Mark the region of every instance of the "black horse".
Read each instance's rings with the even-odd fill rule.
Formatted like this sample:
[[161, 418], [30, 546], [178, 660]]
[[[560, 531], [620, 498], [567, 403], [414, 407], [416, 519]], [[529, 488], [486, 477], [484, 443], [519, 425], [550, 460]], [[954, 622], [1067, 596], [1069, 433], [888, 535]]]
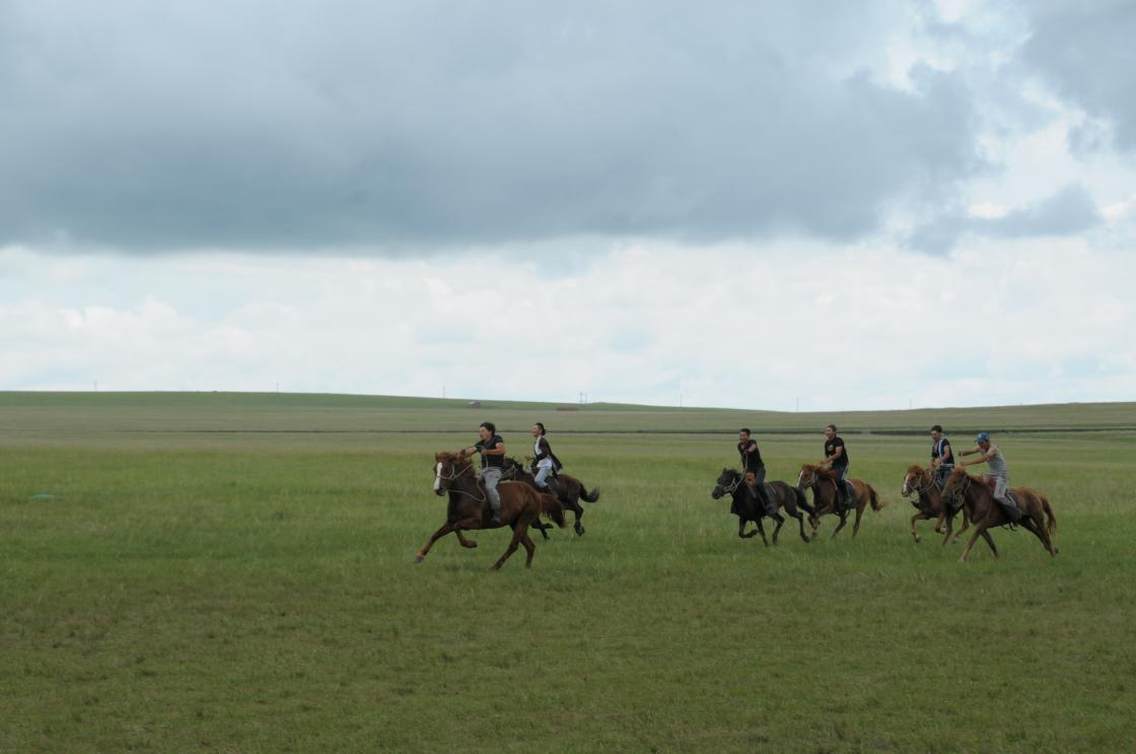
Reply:
[[[564, 510], [572, 510], [575, 515], [574, 530], [578, 536], [586, 533], [581, 521], [584, 511], [579, 501], [594, 503], [599, 500], [600, 492], [598, 488], [588, 491], [580, 480], [567, 474], [559, 473], [547, 491], [537, 487], [534, 476], [516, 459], [506, 457], [502, 475], [502, 480], [512, 480], [526, 483], [540, 491], [553, 493]], [[549, 538], [545, 530], [552, 527], [538, 521], [532, 526], [539, 529], [545, 540]]]
[[[727, 494], [731, 495], [733, 500], [730, 511], [739, 517], [738, 535], [742, 538], [751, 538], [760, 532], [765, 546], [769, 545], [761, 520], [766, 515], [778, 523], [773, 534], [773, 543], [777, 544], [779, 531], [786, 522], [779, 509], [797, 519], [802, 540], [807, 543], [811, 541], [804, 532], [804, 520], [801, 509], [812, 515], [814, 511], [801, 491], [783, 481], [777, 481], [764, 483], [765, 492], [771, 503], [777, 510], [771, 513], [763, 509], [757, 497], [747, 484], [744, 475], [737, 470], [724, 468], [711, 494], [712, 498], [716, 500]], [[745, 528], [748, 521], [756, 523], [756, 530], [746, 532]]]

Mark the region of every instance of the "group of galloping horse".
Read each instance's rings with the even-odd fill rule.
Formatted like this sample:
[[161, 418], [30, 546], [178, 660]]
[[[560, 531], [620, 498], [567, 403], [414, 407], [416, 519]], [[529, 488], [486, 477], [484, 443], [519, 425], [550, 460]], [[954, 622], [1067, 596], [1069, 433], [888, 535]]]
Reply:
[[[520, 545], [526, 549], [526, 567], [531, 567], [535, 546], [528, 532], [536, 527], [547, 540], [549, 526], [541, 522], [542, 515], [561, 528], [566, 526], [565, 510], [575, 513], [574, 529], [577, 535], [584, 535], [582, 502], [595, 503], [599, 498], [599, 489], [588, 490], [578, 478], [560, 473], [554, 494], [538, 487], [533, 477], [517, 460], [507, 458], [502, 482], [498, 485], [501, 501], [500, 524], [492, 522], [484, 488], [479, 481], [469, 455], [460, 451], [436, 453], [434, 491], [438, 496], [449, 495], [446, 521], [416, 554], [420, 563], [438, 539], [454, 532], [462, 547], [473, 548], [478, 544], [466, 538], [462, 531], [508, 527], [514, 532], [507, 549], [492, 567], [498, 570]], [[760, 536], [767, 547], [770, 543], [761, 520], [769, 516], [776, 524], [771, 538], [774, 545], [785, 522], [784, 514], [797, 520], [801, 539], [807, 543], [816, 538], [822, 515], [832, 514], [840, 517], [831, 537], [842, 530], [854, 510], [853, 538], [858, 532], [865, 509], [879, 510], [885, 505], [874, 488], [862, 479], [848, 479], [847, 505], [838, 506], [837, 481], [830, 469], [806, 463], [801, 469], [796, 486], [780, 480], [764, 483], [773, 513], [762, 508], [742, 472], [724, 467], [710, 495], [715, 500], [729, 494], [732, 501], [730, 512], [738, 516], [738, 537]], [[944, 546], [972, 527], [973, 532], [959, 559], [965, 562], [980, 535], [997, 559], [998, 552], [989, 530], [1011, 524], [1011, 519], [994, 498], [994, 491], [982, 478], [970, 476], [962, 467], [952, 471], [940, 489], [929, 469], [913, 464], [905, 472], [900, 493], [910, 498], [917, 511], [911, 520], [911, 533], [915, 542], [921, 541], [914, 525], [921, 520], [936, 519], [935, 532], [943, 534]], [[1036, 536], [1051, 556], [1055, 556], [1056, 519], [1047, 497], [1032, 488], [1018, 487], [1011, 490], [1022, 514], [1018, 524]], [[953, 519], [961, 510], [964, 524], [954, 533]], [[810, 533], [806, 534], [804, 514], [808, 514]], [[812, 490], [813, 503], [809, 505], [805, 491]], [[747, 531], [750, 522], [756, 527]]]
[[[777, 524], [771, 541], [776, 545], [778, 533], [785, 521], [782, 512], [798, 520], [801, 539], [807, 543], [817, 536], [821, 515], [834, 514], [840, 519], [832, 533], [833, 537], [845, 526], [848, 516], [855, 511], [853, 537], [858, 533], [864, 511], [868, 508], [878, 512], [885, 504], [870, 484], [858, 479], [848, 479], [847, 505], [837, 506], [837, 479], [832, 471], [816, 465], [804, 464], [795, 487], [783, 481], [766, 482], [765, 489], [775, 513], [764, 510], [746, 484], [742, 471], [723, 468], [711, 493], [714, 500], [728, 494], [732, 497], [731, 512], [739, 518], [738, 537], [747, 538], [760, 534], [764, 543], [769, 546], [761, 519], [770, 516]], [[911, 498], [917, 511], [911, 520], [911, 533], [916, 543], [921, 540], [914, 524], [921, 520], [936, 520], [935, 531], [944, 535], [943, 544], [953, 541], [973, 525], [974, 530], [960, 557], [965, 562], [980, 535], [986, 542], [996, 559], [998, 552], [989, 529], [1012, 524], [1011, 518], [994, 497], [994, 490], [983, 478], [971, 476], [962, 468], [954, 469], [941, 487], [935, 483], [931, 470], [913, 464], [907, 469], [900, 490], [902, 496]], [[1035, 535], [1052, 557], [1058, 553], [1055, 544], [1056, 520], [1047, 496], [1029, 487], [1018, 487], [1011, 490], [1022, 515], [1016, 523]], [[954, 518], [961, 510], [964, 524], [957, 532], [952, 531]], [[812, 534], [805, 535], [803, 511], [807, 514]], [[813, 506], [809, 505], [804, 494], [805, 489], [813, 492]], [[747, 532], [746, 527], [751, 521], [756, 528]]]

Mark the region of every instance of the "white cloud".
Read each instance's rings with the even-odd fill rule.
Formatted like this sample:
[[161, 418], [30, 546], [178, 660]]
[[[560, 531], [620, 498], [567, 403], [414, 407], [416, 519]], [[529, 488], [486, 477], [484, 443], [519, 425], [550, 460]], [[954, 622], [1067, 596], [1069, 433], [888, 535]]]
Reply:
[[[227, 389], [329, 391], [438, 395], [444, 384], [449, 395], [566, 400], [585, 390], [596, 400], [678, 403], [765, 408], [849, 408], [1135, 398], [1136, 359], [1115, 335], [1136, 328], [1131, 256], [1091, 251], [1079, 240], [1037, 246], [1018, 242], [969, 248], [950, 258], [924, 258], [893, 249], [773, 246], [758, 252], [741, 245], [690, 247], [646, 243], [617, 248], [584, 272], [558, 277], [537, 270], [555, 262], [519, 262], [516, 257], [449, 258], [437, 262], [278, 257], [178, 257], [150, 260], [70, 258], [68, 274], [39, 269], [34, 257], [12, 250], [0, 257], [6, 268], [26, 266], [18, 296], [9, 288], [0, 316], [4, 353], [0, 382], [4, 388], [88, 388], [96, 378], [105, 389]], [[196, 311], [196, 299], [211, 290], [223, 305], [207, 313]]]

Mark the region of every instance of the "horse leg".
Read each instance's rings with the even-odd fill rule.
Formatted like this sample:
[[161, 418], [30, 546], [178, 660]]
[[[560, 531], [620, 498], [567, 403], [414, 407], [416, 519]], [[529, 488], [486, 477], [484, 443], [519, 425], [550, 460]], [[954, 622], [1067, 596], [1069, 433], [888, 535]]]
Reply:
[[513, 525], [513, 536], [507, 549], [492, 567], [491, 570], [499, 570], [502, 566], [517, 549], [522, 539], [526, 535], [526, 531], [531, 522], [522, 520]]
[[756, 519], [757, 530], [760, 534], [764, 545], [768, 548], [769, 543], [766, 537], [766, 534], [762, 524], [762, 516], [759, 515]]
[[800, 536], [805, 543], [808, 543], [812, 540], [806, 535], [804, 527], [804, 517], [799, 511], [794, 516], [798, 522], [799, 526]]
[[784, 518], [783, 518], [779, 513], [772, 516], [777, 523], [777, 524], [772, 536], [772, 541], [775, 546], [778, 542], [778, 536], [781, 529], [785, 522]]
[[953, 515], [949, 515], [945, 510], [942, 517], [945, 519], [946, 531], [940, 533], [944, 534], [942, 545], [946, 546], [951, 539], [953, 528]]
[[866, 498], [865, 500], [861, 500], [857, 506], [853, 532], [852, 537], [855, 538], [859, 530], [864, 509], [868, 504]]
[[462, 547], [472, 549], [478, 546], [476, 541], [467, 540], [463, 534], [462, 530], [458, 529], [455, 532]]
[[549, 540], [550, 538], [547, 532], [547, 529], [552, 528], [551, 525], [544, 524], [537, 520], [532, 523], [532, 527], [540, 531], [540, 532], [544, 540]]
[[968, 556], [976, 541], [985, 531], [985, 524], [976, 524], [974, 532], [970, 538], [960, 558], [960, 562], [966, 562]]
[[535, 544], [529, 536], [527, 531], [525, 531], [521, 540], [521, 543], [524, 547], [526, 551], [526, 559], [525, 568], [531, 568], [533, 558], [535, 551]]
[[1045, 526], [1044, 521], [1038, 522], [1033, 519], [1032, 514], [1028, 514], [1022, 516], [1021, 524], [1036, 536], [1046, 549], [1052, 556], [1056, 555], [1049, 540], [1048, 533]]
[[581, 536], [585, 533], [585, 529], [581, 522], [581, 519], [584, 513], [583, 507], [579, 504], [578, 500], [573, 502], [571, 508], [575, 515], [574, 530], [577, 536]]
[[915, 543], [920, 543], [920, 538], [917, 533], [915, 525], [917, 521], [925, 519], [926, 517], [921, 511], [912, 517], [910, 522], [911, 526], [911, 533]]
[[998, 559], [999, 555], [994, 542], [988, 530], [984, 529], [982, 532], [982, 535], [992, 552], [995, 559]]
[[963, 525], [955, 535], [951, 541], [953, 542], [958, 540], [964, 532], [969, 529], [972, 522], [966, 512], [965, 507], [963, 510]]
[[423, 561], [433, 545], [438, 539], [450, 533], [453, 529], [452, 523], [448, 522], [441, 526], [438, 530], [433, 533], [425, 545], [416, 552], [416, 562], [420, 563]]
[[738, 527], [738, 536], [742, 539], [754, 537], [757, 533], [756, 529], [747, 533], [745, 530], [745, 526], [748, 521], [745, 519], [739, 516]]
[[839, 513], [840, 519], [839, 523], [830, 536], [830, 539], [834, 538], [839, 531], [846, 525], [848, 512], [846, 507]]

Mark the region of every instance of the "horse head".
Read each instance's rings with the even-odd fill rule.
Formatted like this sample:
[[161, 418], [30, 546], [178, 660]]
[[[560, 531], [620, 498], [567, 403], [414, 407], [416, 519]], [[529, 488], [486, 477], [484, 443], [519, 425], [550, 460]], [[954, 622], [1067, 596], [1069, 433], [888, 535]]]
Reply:
[[818, 482], [821, 472], [820, 467], [810, 464], [803, 464], [798, 479], [797, 488], [801, 490], [811, 487]]
[[917, 464], [912, 464], [906, 471], [900, 494], [905, 497], [917, 492], [923, 492], [930, 486], [930, 477], [928, 471], [923, 467]]
[[434, 470], [435, 476], [433, 488], [436, 495], [441, 496], [448, 492], [454, 481], [468, 472], [472, 472], [472, 466], [467, 455], [463, 449], [456, 452], [440, 451], [435, 454], [435, 461]]
[[502, 473], [502, 479], [516, 480], [518, 475], [526, 470], [522, 464], [514, 458], [508, 457], [504, 459]]
[[741, 475], [735, 470], [727, 468], [723, 468], [721, 473], [718, 478], [711, 494], [712, 499], [719, 499], [726, 494], [732, 494], [737, 488], [741, 480]]

